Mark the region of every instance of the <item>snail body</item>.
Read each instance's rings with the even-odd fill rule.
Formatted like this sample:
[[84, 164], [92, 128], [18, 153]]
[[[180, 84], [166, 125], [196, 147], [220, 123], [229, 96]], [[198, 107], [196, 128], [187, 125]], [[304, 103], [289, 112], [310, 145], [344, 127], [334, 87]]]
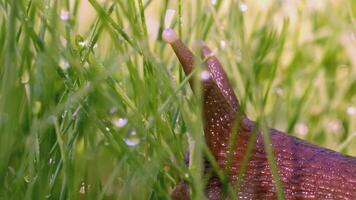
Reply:
[[[209, 73], [209, 78], [202, 80], [203, 92], [203, 112], [205, 140], [220, 168], [225, 170], [230, 153], [233, 159], [229, 168], [229, 181], [233, 186], [238, 180], [240, 184], [236, 196], [240, 199], [277, 199], [277, 190], [268, 160], [262, 133], [258, 131], [255, 137], [253, 133], [257, 127], [241, 110], [237, 99], [230, 85], [227, 77], [220, 63], [207, 46], [201, 45], [202, 56], [206, 63], [206, 69]], [[317, 146], [274, 129], [269, 129], [271, 143], [284, 193], [285, 199], [356, 199], [356, 158]], [[168, 29], [163, 32], [163, 39], [171, 45], [183, 67], [186, 75], [191, 73], [194, 65], [193, 54], [179, 39], [173, 30]], [[226, 197], [222, 190], [223, 185], [217, 176], [212, 176], [206, 186], [206, 196], [212, 200]], [[189, 199], [189, 188], [186, 183], [180, 183], [172, 193], [172, 199]], [[254, 145], [245, 171], [240, 181], [238, 177], [248, 144], [252, 138]], [[228, 152], [228, 145], [236, 122], [239, 122], [235, 144], [232, 152]], [[207, 163], [206, 170], [211, 169]]]

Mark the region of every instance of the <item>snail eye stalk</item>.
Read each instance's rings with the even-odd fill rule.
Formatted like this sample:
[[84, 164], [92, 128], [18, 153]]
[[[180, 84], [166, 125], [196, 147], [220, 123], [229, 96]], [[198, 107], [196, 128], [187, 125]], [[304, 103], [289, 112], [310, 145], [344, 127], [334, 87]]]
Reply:
[[[221, 149], [226, 149], [227, 145], [229, 142], [229, 136], [236, 116], [239, 109], [239, 104], [221, 64], [209, 48], [202, 42], [200, 46], [201, 52], [201, 56], [204, 61], [206, 70], [202, 71], [201, 77], [203, 90], [203, 108], [204, 130], [206, 141], [215, 158], [218, 158]], [[162, 39], [171, 45], [175, 53], [183, 67], [186, 75], [188, 75], [192, 72], [194, 65], [194, 55], [178, 37], [178, 35], [171, 29], [166, 29], [163, 33]], [[192, 87], [192, 81], [190, 83]]]

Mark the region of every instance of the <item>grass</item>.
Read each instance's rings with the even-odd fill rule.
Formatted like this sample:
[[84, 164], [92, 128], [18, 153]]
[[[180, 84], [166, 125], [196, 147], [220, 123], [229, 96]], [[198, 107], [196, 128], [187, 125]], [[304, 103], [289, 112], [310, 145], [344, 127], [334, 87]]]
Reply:
[[[251, 118], [258, 120], [262, 130], [268, 127], [276, 127], [313, 143], [355, 156], [356, 114], [356, 2], [344, 0], [338, 1], [250, 1], [214, 1], [126, 0], [122, 1], [38, 0], [0, 0], [0, 199], [168, 199], [171, 190], [182, 178], [191, 185], [193, 199], [203, 199], [202, 154], [208, 154], [204, 142], [199, 97], [193, 96], [177, 60], [168, 46], [162, 42], [161, 33], [164, 28], [167, 9], [176, 9], [176, 16], [170, 23], [188, 45], [193, 48], [195, 41], [205, 40], [215, 51], [225, 68], [243, 107]], [[269, 159], [277, 185], [279, 196], [283, 199], [283, 188], [278, 185], [278, 175], [272, 151], [267, 149]], [[192, 151], [191, 164], [187, 167], [184, 162], [184, 154], [189, 147]], [[268, 134], [264, 134], [264, 138], [268, 142]]]

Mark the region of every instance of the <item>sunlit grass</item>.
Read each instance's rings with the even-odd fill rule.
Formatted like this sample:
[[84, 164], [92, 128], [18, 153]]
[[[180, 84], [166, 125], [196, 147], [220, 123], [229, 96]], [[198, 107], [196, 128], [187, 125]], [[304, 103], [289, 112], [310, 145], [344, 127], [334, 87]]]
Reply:
[[[181, 180], [186, 180], [192, 186], [192, 196], [199, 199], [203, 196], [204, 179], [202, 175], [202, 155], [208, 153], [204, 142], [199, 97], [193, 96], [177, 60], [168, 46], [162, 42], [161, 33], [167, 25], [173, 27], [192, 50], [197, 41], [204, 40], [211, 46], [223, 64], [241, 104], [251, 118], [259, 121], [262, 131], [267, 127], [274, 127], [319, 145], [352, 155], [356, 155], [356, 91], [356, 2], [344, 0], [338, 1], [234, 1], [210, 1], [130, 0], [108, 1], [0, 0], [0, 199], [167, 199], [173, 187]], [[185, 165], [184, 156], [189, 147], [193, 151], [190, 166]], [[171, 22], [165, 21], [167, 9], [175, 10], [175, 16]], [[275, 164], [272, 151], [267, 155], [273, 170]]]

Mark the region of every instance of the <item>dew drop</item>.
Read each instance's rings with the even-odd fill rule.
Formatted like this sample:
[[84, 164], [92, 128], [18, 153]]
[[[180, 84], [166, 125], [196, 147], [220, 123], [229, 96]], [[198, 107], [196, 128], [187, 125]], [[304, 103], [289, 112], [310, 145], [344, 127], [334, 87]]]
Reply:
[[69, 19], [69, 12], [67, 10], [63, 9], [62, 8], [60, 15], [61, 20], [64, 21], [68, 21]]
[[79, 193], [84, 194], [85, 194], [85, 185], [83, 181], [81, 184], [80, 190], [79, 188]]
[[202, 80], [204, 81], [209, 80], [210, 76], [210, 72], [206, 70], [203, 70], [200, 75], [201, 80]]
[[184, 174], [185, 178], [189, 178], [189, 174], [187, 173]]
[[116, 127], [120, 128], [125, 126], [127, 124], [128, 120], [125, 118], [117, 118], [119, 119], [115, 119], [113, 123]]
[[221, 49], [225, 49], [226, 45], [227, 45], [225, 40], [221, 40], [220, 43], [220, 47]]
[[330, 131], [335, 133], [340, 131], [342, 129], [342, 125], [340, 121], [338, 120], [333, 120], [329, 122], [328, 125]]
[[241, 2], [239, 6], [239, 8], [241, 12], [246, 12], [248, 9], [248, 7], [246, 3]]
[[299, 135], [303, 135], [303, 136], [307, 134], [309, 130], [308, 126], [304, 123], [297, 123], [295, 127], [296, 134], [297, 132]]
[[351, 116], [355, 116], [356, 114], [356, 107], [352, 106], [348, 106], [347, 109], [347, 114]]
[[61, 58], [59, 62], [59, 65], [61, 69], [66, 70], [70, 67], [70, 64], [67, 62], [69, 61], [67, 61], [63, 58]]
[[132, 129], [128, 137], [129, 138], [127, 138], [124, 140], [127, 145], [130, 146], [134, 146], [138, 145], [140, 141], [138, 137], [135, 129]]

